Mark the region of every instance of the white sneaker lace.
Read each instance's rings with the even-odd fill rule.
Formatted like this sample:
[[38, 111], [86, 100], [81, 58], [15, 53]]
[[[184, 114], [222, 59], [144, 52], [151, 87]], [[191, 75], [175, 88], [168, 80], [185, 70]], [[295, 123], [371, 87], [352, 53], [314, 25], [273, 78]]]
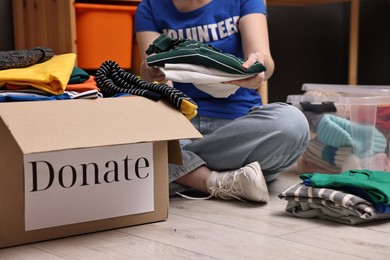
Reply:
[[221, 181], [218, 181], [217, 186], [214, 187], [210, 187], [211, 195], [222, 199], [230, 199], [232, 198], [245, 202], [245, 200], [239, 197], [240, 196], [238, 195], [243, 193], [242, 187], [239, 184], [238, 176], [242, 174], [246, 177], [248, 176], [246, 174], [243, 168], [231, 174], [227, 174], [223, 177]]
[[194, 197], [190, 196], [177, 192], [175, 193], [178, 195], [179, 195], [184, 198], [192, 200], [205, 200], [209, 199], [213, 197], [213, 195], [205, 196], [207, 197]]

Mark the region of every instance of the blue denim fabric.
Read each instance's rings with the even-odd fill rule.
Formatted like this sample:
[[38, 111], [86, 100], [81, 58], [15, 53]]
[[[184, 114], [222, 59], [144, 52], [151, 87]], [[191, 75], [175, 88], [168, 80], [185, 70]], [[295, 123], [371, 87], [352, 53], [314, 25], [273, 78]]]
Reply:
[[205, 164], [210, 170], [221, 171], [234, 170], [255, 161], [259, 162], [265, 178], [268, 182], [273, 180], [283, 171], [287, 169], [294, 164], [305, 150], [309, 141], [309, 125], [305, 116], [298, 108], [284, 103], [273, 103], [259, 107], [253, 107], [247, 115], [233, 120], [203, 117], [197, 117], [191, 120], [193, 124], [204, 137], [196, 140], [182, 140], [181, 142], [184, 164], [183, 166], [169, 164], [169, 170], [170, 192], [171, 196], [177, 192], [181, 192], [189, 188], [173, 182], [178, 178]]

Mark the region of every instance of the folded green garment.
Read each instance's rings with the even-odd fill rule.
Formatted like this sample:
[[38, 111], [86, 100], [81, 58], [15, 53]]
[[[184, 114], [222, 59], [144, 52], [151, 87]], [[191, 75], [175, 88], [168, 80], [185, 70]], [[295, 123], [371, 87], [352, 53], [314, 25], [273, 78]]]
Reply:
[[303, 181], [305, 185], [311, 186], [317, 188], [339, 188], [341, 189], [347, 187], [351, 188], [353, 187], [362, 189], [366, 191], [371, 200], [377, 203], [381, 203], [390, 204], [390, 172], [382, 171], [378, 171], [363, 169], [365, 170], [350, 170], [339, 173], [341, 174], [306, 173], [299, 176]]
[[242, 67], [244, 60], [231, 54], [225, 53], [209, 44], [201, 43], [197, 41], [188, 39], [172, 39], [165, 35], [160, 35], [149, 47], [146, 52], [147, 56], [147, 62], [148, 66], [162, 67], [167, 63], [174, 63], [176, 64], [183, 63], [199, 65], [216, 69], [229, 73], [236, 74], [247, 74], [260, 73], [266, 70], [263, 64], [259, 62], [254, 63], [250, 68], [246, 69]]
[[84, 70], [78, 67], [74, 67], [68, 83], [69, 84], [77, 84], [82, 83], [86, 81], [90, 78], [90, 75]]

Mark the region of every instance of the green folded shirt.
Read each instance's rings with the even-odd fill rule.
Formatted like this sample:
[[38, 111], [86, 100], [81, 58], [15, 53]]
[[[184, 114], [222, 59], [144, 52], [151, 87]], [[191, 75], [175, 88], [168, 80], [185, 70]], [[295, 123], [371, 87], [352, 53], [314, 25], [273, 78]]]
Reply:
[[246, 69], [241, 66], [245, 62], [242, 58], [226, 53], [225, 53], [209, 44], [201, 43], [197, 41], [188, 39], [172, 39], [165, 35], [160, 35], [149, 47], [146, 52], [147, 56], [147, 62], [148, 66], [162, 67], [167, 63], [183, 63], [199, 65], [216, 69], [233, 74], [247, 74], [260, 73], [266, 70], [263, 64], [259, 62], [254, 63], [250, 68]]
[[369, 170], [349, 170], [338, 174], [327, 174], [317, 173], [311, 174], [307, 173], [305, 174], [301, 174], [300, 177], [304, 182], [304, 183], [316, 188], [334, 188], [351, 187], [364, 189], [369, 195], [371, 199], [377, 203], [381, 202], [385, 204], [390, 204], [390, 172], [379, 171]]

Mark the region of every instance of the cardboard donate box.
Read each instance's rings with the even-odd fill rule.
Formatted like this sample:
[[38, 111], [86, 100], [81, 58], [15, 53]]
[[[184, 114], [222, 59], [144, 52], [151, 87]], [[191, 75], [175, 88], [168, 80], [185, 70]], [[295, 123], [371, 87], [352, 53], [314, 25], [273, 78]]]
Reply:
[[182, 164], [179, 140], [189, 138], [201, 138], [200, 134], [178, 110], [163, 101], [155, 102], [142, 97], [129, 98], [109, 98], [94, 100], [80, 100], [2, 103], [0, 109], [0, 248], [45, 240], [166, 220], [168, 215], [169, 198], [168, 189], [168, 162]]

